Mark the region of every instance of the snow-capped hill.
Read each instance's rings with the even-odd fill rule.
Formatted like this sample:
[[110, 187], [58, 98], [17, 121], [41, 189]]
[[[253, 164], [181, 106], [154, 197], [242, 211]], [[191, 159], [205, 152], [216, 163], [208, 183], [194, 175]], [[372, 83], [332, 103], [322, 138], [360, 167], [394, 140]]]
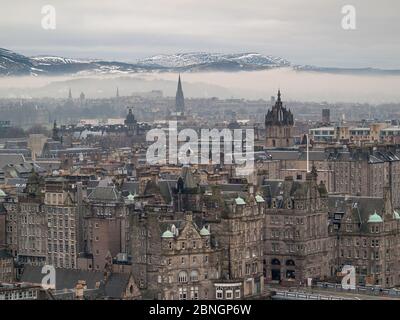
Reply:
[[41, 65], [44, 64], [48, 65], [61, 64], [83, 63], [86, 63], [86, 61], [61, 57], [55, 56], [38, 56], [34, 57], [31, 57], [31, 60]]
[[282, 58], [256, 53], [236, 53], [230, 54], [199, 52], [157, 55], [139, 60], [135, 63], [101, 60], [82, 60], [56, 56], [41, 56], [29, 57], [13, 52], [9, 50], [0, 48], [0, 76], [41, 75], [79, 75], [102, 74], [128, 74], [146, 72], [229, 72], [244, 71], [265, 70], [288, 67], [298, 72], [314, 72], [356, 74], [371, 74], [400, 75], [400, 70], [385, 70], [369, 68], [352, 69], [336, 68], [328, 68], [305, 65], [295, 65]]
[[13, 75], [34, 75], [41, 71], [40, 70], [36, 70], [35, 65], [28, 57], [18, 54], [9, 50], [0, 48], [0, 75], [6, 75], [4, 76]]
[[200, 66], [207, 67], [220, 64], [223, 65], [237, 65], [237, 66], [245, 69], [262, 68], [289, 66], [291, 64], [286, 60], [278, 57], [268, 56], [257, 53], [248, 53], [228, 54], [214, 53], [196, 52], [194, 53], [186, 53], [157, 55], [147, 58], [139, 60], [137, 64], [149, 66], [168, 68], [182, 68], [186, 69], [190, 67], [196, 68]]

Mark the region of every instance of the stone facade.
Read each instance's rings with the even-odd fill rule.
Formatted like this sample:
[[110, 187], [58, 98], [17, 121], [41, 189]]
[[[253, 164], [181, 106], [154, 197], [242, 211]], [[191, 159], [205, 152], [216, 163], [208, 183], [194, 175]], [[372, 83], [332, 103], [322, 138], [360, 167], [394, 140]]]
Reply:
[[77, 264], [77, 256], [79, 252], [78, 244], [79, 220], [77, 206], [73, 192], [68, 184], [68, 180], [61, 178], [52, 178], [46, 179], [45, 186], [44, 211], [46, 215], [48, 231], [47, 236], [48, 254], [47, 263], [59, 268], [76, 268]]
[[265, 118], [266, 138], [266, 147], [279, 147], [277, 148], [285, 147], [289, 147], [293, 146], [293, 127], [294, 123], [293, 118], [293, 114], [283, 106], [281, 99], [281, 94], [278, 90], [278, 97], [275, 104], [271, 110], [269, 110]]
[[346, 265], [354, 266], [356, 273], [356, 285], [377, 285], [390, 288], [400, 285], [400, 270], [399, 266], [400, 246], [400, 216], [398, 212], [392, 208], [390, 188], [385, 187], [385, 198], [352, 197], [334, 196], [330, 197], [330, 234], [334, 237], [335, 241], [334, 254], [335, 260], [333, 264], [339, 270]]
[[127, 208], [120, 192], [113, 186], [98, 186], [90, 193], [84, 203], [84, 237], [84, 255], [90, 261], [81, 261], [80, 268], [86, 268], [98, 270], [103, 270], [105, 266], [108, 256], [115, 257], [120, 253], [128, 253], [129, 241], [127, 214]]
[[317, 185], [317, 174], [314, 167], [312, 172], [307, 175], [306, 181], [294, 181], [291, 177], [283, 181], [275, 181], [267, 182], [263, 187], [263, 192], [266, 204], [264, 231], [264, 272], [268, 282], [282, 282], [305, 283], [307, 278], [322, 279], [331, 276], [330, 266], [333, 246], [327, 227], [328, 219], [327, 196], [326, 188], [322, 183]]

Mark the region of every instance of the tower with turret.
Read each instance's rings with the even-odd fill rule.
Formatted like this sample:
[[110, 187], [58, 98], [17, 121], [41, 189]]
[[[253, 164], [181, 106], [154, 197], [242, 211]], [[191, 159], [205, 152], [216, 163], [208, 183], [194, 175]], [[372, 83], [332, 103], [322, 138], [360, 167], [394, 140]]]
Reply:
[[266, 148], [271, 147], [282, 148], [289, 147], [293, 146], [293, 129], [294, 123], [293, 116], [292, 112], [284, 107], [281, 98], [281, 93], [279, 89], [278, 91], [277, 100], [271, 110], [269, 110], [265, 118], [266, 140]]

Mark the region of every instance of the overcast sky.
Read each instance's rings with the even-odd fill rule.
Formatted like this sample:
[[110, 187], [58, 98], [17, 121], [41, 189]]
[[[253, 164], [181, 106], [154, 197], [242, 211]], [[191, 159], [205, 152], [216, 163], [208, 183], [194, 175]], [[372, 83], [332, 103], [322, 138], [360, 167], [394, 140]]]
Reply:
[[[198, 51], [217, 52], [256, 52], [284, 57], [293, 63], [323, 66], [400, 68], [400, 0], [209, 0], [74, 0], [0, 0], [0, 46], [27, 55], [49, 54], [80, 58], [101, 58], [128, 61], [155, 54]], [[41, 26], [41, 7], [46, 4], [51, 4], [56, 8], [57, 30], [44, 30]], [[357, 30], [343, 30], [341, 26], [342, 15], [341, 8], [347, 4], [355, 5], [357, 15]]]

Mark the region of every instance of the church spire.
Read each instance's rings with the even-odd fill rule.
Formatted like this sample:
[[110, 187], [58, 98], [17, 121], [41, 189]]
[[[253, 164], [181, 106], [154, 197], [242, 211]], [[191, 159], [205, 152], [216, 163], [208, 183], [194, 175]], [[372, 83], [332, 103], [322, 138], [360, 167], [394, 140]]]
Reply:
[[72, 95], [71, 88], [69, 88], [69, 92], [68, 99], [71, 100], [72, 100]]
[[180, 74], [179, 74], [177, 91], [176, 94], [176, 99], [175, 104], [176, 108], [176, 112], [181, 114], [182, 116], [184, 113], [184, 97], [182, 87]]
[[119, 98], [119, 89], [117, 86], [116, 94], [116, 98]]

